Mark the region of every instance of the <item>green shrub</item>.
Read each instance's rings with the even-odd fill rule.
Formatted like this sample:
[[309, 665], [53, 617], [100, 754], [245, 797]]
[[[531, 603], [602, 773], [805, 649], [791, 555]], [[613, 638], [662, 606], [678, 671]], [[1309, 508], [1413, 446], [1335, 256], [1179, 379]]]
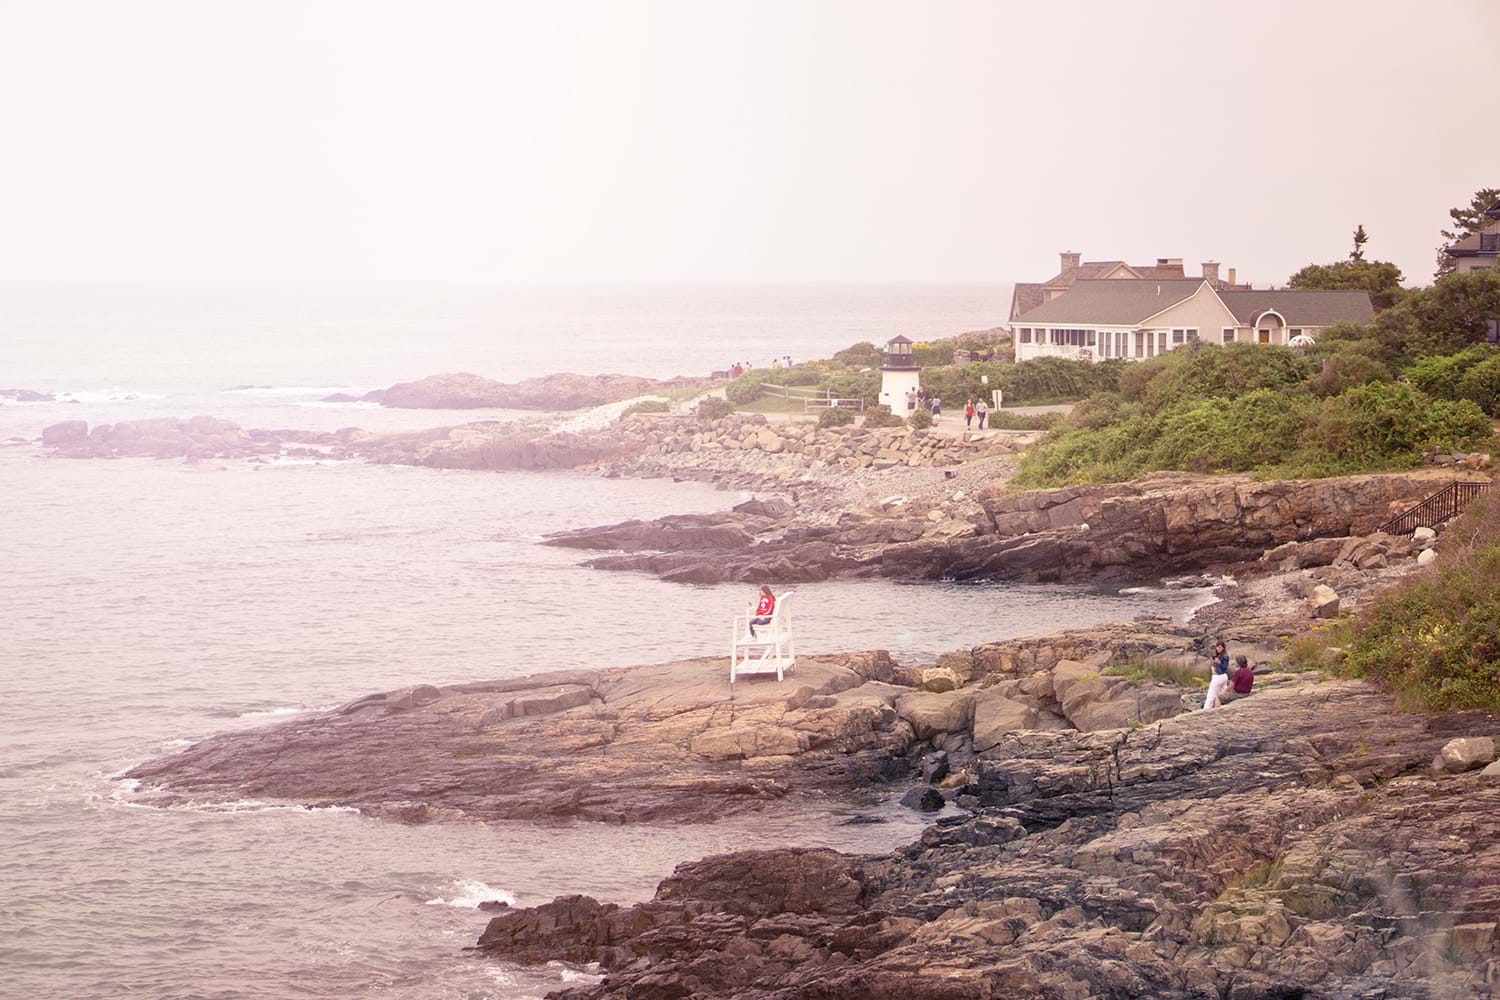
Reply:
[[1338, 672], [1377, 679], [1395, 691], [1401, 707], [1435, 710], [1469, 709], [1500, 710], [1500, 592], [1494, 582], [1500, 572], [1500, 496], [1493, 492], [1478, 502], [1444, 534], [1437, 565], [1373, 601], [1357, 615], [1354, 634]]
[[918, 341], [913, 343], [911, 354], [913, 364], [924, 367], [949, 365], [953, 363], [953, 355], [958, 346], [955, 339], [932, 341]]
[[1404, 373], [1411, 384], [1434, 398], [1453, 399], [1460, 398], [1459, 387], [1463, 378], [1472, 368], [1497, 355], [1496, 349], [1486, 344], [1479, 344], [1454, 354], [1436, 355], [1419, 358], [1408, 367]]
[[1121, 392], [1102, 392], [1094, 395], [1078, 403], [1066, 418], [1066, 426], [1075, 429], [1096, 429], [1120, 422], [1141, 414], [1141, 408], [1138, 403], [1129, 403]]
[[735, 405], [727, 399], [716, 397], [707, 397], [700, 401], [695, 410], [696, 416], [704, 420], [715, 420], [726, 417], [735, 412]]
[[1322, 370], [1309, 381], [1308, 386], [1314, 394], [1323, 397], [1336, 395], [1354, 386], [1376, 381], [1387, 382], [1392, 380], [1391, 372], [1384, 364], [1374, 358], [1360, 352], [1351, 351], [1339, 353], [1324, 359]]
[[1491, 425], [1479, 408], [1469, 401], [1435, 400], [1413, 386], [1400, 383], [1368, 383], [1327, 400], [1311, 416], [1300, 436], [1299, 458], [1306, 463], [1330, 458], [1336, 468], [1380, 468], [1419, 463], [1423, 450], [1452, 450], [1485, 441], [1493, 435]]
[[829, 428], [847, 426], [854, 424], [856, 419], [856, 411], [850, 408], [840, 407], [830, 407], [823, 410], [818, 416], [817, 423], [818, 428]]
[[905, 422], [902, 418], [891, 412], [890, 408], [885, 405], [878, 405], [865, 412], [862, 425], [867, 428], [879, 428], [904, 426]]
[[1493, 417], [1500, 417], [1500, 354], [1495, 354], [1492, 350], [1492, 356], [1469, 369], [1464, 375], [1458, 385], [1458, 394], [1461, 398], [1472, 402], [1487, 414]]
[[870, 342], [859, 342], [846, 349], [834, 353], [832, 360], [839, 365], [856, 368], [869, 367], [879, 367], [883, 362], [883, 350]]
[[[1222, 346], [1201, 345], [1193, 348], [1172, 351], [1148, 363], [1138, 366], [1151, 373], [1138, 398], [1148, 412], [1155, 412], [1186, 398], [1232, 397], [1262, 389], [1290, 389], [1304, 382], [1316, 372], [1316, 366], [1295, 349], [1265, 345], [1236, 343]], [[1125, 383], [1122, 378], [1121, 392], [1125, 394]]]
[[1046, 404], [1078, 400], [1097, 392], [1113, 390], [1126, 362], [1112, 361], [1096, 363], [1049, 357], [1014, 363], [1001, 360], [925, 368], [921, 374], [922, 385], [955, 407], [968, 399], [992, 401], [992, 390], [1003, 390], [1005, 405]]
[[629, 406], [622, 411], [622, 418], [637, 414], [670, 412], [671, 404], [664, 400], [643, 400]]
[[919, 407], [911, 412], [907, 418], [906, 422], [913, 429], [925, 429], [930, 428], [933, 424], [933, 418], [931, 412], [925, 409]]
[[751, 403], [760, 397], [762, 393], [762, 386], [765, 380], [759, 373], [748, 373], [730, 382], [725, 388], [725, 394], [728, 401], [734, 404], [741, 405]]
[[847, 373], [833, 376], [824, 381], [820, 387], [829, 391], [838, 398], [855, 399], [862, 399], [866, 406], [874, 406], [877, 402], [880, 384], [879, 372], [868, 373]]
[[991, 410], [987, 417], [986, 428], [1024, 431], [1049, 430], [1059, 425], [1065, 418], [1065, 414], [1058, 412], [1048, 412], [1032, 414], [1024, 414], [1003, 410], [997, 411]]

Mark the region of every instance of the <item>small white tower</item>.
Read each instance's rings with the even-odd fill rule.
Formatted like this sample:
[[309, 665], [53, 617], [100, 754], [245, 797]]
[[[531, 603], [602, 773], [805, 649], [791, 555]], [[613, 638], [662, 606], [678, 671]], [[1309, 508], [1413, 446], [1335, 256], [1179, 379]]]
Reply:
[[912, 340], [899, 335], [886, 342], [885, 351], [885, 362], [881, 368], [881, 388], [878, 399], [879, 403], [887, 405], [893, 414], [904, 417], [908, 412], [907, 393], [918, 389], [920, 385], [920, 368], [912, 363]]

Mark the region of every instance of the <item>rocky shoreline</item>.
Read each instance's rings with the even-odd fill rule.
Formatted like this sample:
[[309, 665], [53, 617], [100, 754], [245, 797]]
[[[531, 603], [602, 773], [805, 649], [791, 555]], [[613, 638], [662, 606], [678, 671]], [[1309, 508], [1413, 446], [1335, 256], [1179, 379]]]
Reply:
[[[1373, 534], [1381, 523], [1456, 479], [1452, 472], [1424, 472], [1261, 482], [1243, 476], [1154, 475], [1131, 483], [1009, 493], [1003, 481], [931, 500], [894, 497], [871, 509], [855, 511], [756, 501], [719, 513], [627, 522], [560, 533], [549, 538], [547, 544], [612, 552], [587, 561], [594, 568], [649, 572], [671, 582], [796, 582], [845, 576], [914, 579], [1060, 581], [1137, 580], [1202, 571], [1236, 572], [1278, 546], [1275, 564], [1282, 568], [1304, 568], [1356, 561], [1355, 547], [1344, 550], [1347, 539]], [[1418, 553], [1415, 547], [1388, 535], [1367, 540], [1381, 551], [1358, 568], [1377, 568]]]
[[[130, 771], [148, 801], [164, 804], [250, 796], [354, 807], [391, 821], [706, 822], [741, 811], [782, 808], [807, 795], [870, 802], [909, 787], [913, 808], [954, 805], [912, 845], [885, 856], [855, 857], [793, 848], [726, 855], [683, 864], [650, 902], [627, 908], [576, 896], [494, 917], [476, 947], [506, 961], [599, 963], [605, 979], [558, 997], [1087, 997], [1488, 996], [1500, 967], [1500, 764], [1483, 773], [1500, 721], [1482, 713], [1396, 714], [1391, 697], [1368, 684], [1275, 669], [1277, 634], [1235, 644], [1268, 666], [1252, 696], [1213, 714], [1192, 710], [1202, 691], [1120, 669], [1149, 661], [1188, 675], [1207, 671], [1203, 629], [1148, 620], [958, 649], [929, 664], [901, 665], [881, 651], [801, 658], [789, 680], [743, 679], [731, 693], [721, 659], [559, 673], [501, 682], [401, 689], [262, 730], [225, 734]], [[1276, 624], [1285, 630], [1308, 622], [1294, 605]]]

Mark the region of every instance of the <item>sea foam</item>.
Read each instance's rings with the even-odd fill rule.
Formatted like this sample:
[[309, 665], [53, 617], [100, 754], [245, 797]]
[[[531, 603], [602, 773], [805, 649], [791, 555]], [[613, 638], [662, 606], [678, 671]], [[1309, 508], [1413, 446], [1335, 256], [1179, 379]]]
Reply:
[[426, 905], [440, 905], [461, 908], [478, 908], [482, 902], [497, 900], [513, 906], [517, 898], [510, 892], [492, 887], [478, 880], [457, 880], [450, 885], [455, 894], [448, 898], [434, 898], [425, 901]]

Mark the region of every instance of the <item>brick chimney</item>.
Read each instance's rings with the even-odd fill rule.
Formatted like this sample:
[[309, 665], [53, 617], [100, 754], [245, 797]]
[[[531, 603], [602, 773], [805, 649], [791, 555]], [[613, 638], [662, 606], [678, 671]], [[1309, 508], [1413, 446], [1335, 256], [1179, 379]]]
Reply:
[[1079, 267], [1081, 263], [1081, 253], [1077, 252], [1068, 251], [1060, 253], [1061, 268], [1061, 272], [1066, 272], [1071, 269]]
[[1230, 285], [1233, 285], [1237, 284], [1237, 268], [1232, 267], [1227, 270], [1227, 280]]
[[1215, 261], [1206, 261], [1201, 264], [1202, 270], [1202, 276], [1204, 279], [1215, 283], [1219, 281], [1220, 263]]

